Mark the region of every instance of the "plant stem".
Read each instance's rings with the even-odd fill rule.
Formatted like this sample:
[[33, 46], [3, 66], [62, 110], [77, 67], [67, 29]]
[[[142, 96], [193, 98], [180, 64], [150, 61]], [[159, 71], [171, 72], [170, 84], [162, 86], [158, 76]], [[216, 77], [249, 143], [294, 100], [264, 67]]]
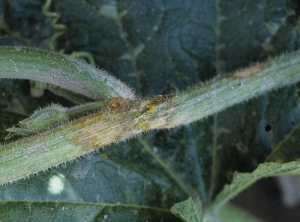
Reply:
[[69, 56], [51, 51], [21, 47], [8, 47], [0, 47], [0, 78], [6, 78], [29, 79], [50, 83], [83, 95], [95, 100], [117, 97], [132, 99], [134, 99], [134, 94], [130, 88], [123, 83], [107, 73], [106, 71], [97, 69], [86, 63]]
[[[239, 71], [227, 76], [219, 77], [209, 82], [182, 92], [177, 95], [159, 96], [149, 99], [138, 99], [134, 100], [121, 98], [113, 98], [103, 104], [104, 108], [100, 111], [81, 117], [70, 122], [41, 133], [2, 146], [0, 150], [0, 184], [7, 183], [47, 169], [91, 152], [107, 145], [129, 139], [138, 134], [150, 130], [168, 128], [185, 125], [213, 114], [233, 105], [247, 100], [272, 90], [300, 81], [300, 52], [293, 53], [284, 55]], [[45, 65], [51, 71], [44, 58], [53, 56], [57, 59], [57, 54], [47, 53], [43, 50], [44, 56], [39, 61], [39, 67]], [[34, 68], [33, 62], [29, 66], [21, 64], [12, 65], [11, 68], [20, 71], [22, 67], [29, 73], [30, 68]], [[8, 76], [9, 69], [0, 69], [0, 76]], [[66, 78], [60, 73], [59, 78], [71, 79], [71, 71]], [[79, 107], [86, 112], [89, 108]], [[23, 64], [28, 61], [24, 57]], [[47, 61], [53, 59], [49, 57]], [[4, 64], [0, 62], [0, 67]], [[78, 114], [76, 109], [74, 114]], [[37, 76], [33, 75], [33, 79]]]
[[241, 103], [278, 88], [293, 84], [300, 81], [300, 51], [299, 51], [284, 55], [269, 60], [269, 61], [252, 66], [238, 71], [226, 76], [219, 77], [209, 82], [178, 94], [174, 99], [174, 104], [177, 108], [172, 117], [169, 121], [172, 127], [193, 122], [223, 110], [235, 104]]

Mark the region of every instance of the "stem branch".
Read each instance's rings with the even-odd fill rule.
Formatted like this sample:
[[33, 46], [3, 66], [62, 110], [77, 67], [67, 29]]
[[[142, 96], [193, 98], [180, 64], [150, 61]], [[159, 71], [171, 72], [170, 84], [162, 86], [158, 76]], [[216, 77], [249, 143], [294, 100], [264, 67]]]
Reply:
[[[38, 81], [47, 80], [52, 83], [71, 81], [73, 75], [82, 74], [86, 77], [79, 77], [78, 82], [72, 82], [71, 86], [66, 83], [65, 87], [73, 87], [73, 83], [88, 95], [92, 95], [96, 98], [104, 93], [108, 98], [118, 94], [118, 98], [113, 98], [104, 103], [102, 110], [79, 118], [65, 124], [60, 125], [41, 133], [4, 145], [0, 149], [0, 184], [11, 182], [58, 165], [113, 143], [129, 139], [138, 134], [150, 130], [168, 128], [185, 125], [213, 114], [233, 105], [247, 100], [272, 90], [300, 81], [300, 51], [274, 58], [264, 63], [255, 65], [223, 77], [219, 77], [209, 82], [182, 92], [176, 95], [164, 96], [159, 96], [149, 99], [142, 99], [130, 100], [134, 97], [131, 92], [121, 98], [117, 91], [106, 86], [117, 80], [104, 77], [96, 84], [85, 82], [88, 77], [91, 67], [83, 65], [76, 60], [66, 56], [41, 50], [32, 50], [21, 48], [0, 48], [0, 77], [19, 78], [23, 72], [25, 78], [30, 77]], [[99, 83], [106, 90], [94, 88], [90, 90], [85, 86], [99, 87]], [[94, 69], [88, 78], [96, 78]], [[11, 52], [10, 56], [4, 56], [5, 52]], [[51, 77], [46, 77], [49, 72], [53, 73]], [[79, 107], [85, 111], [89, 109], [84, 107]], [[37, 75], [40, 71], [42, 78]], [[128, 89], [123, 87], [123, 92]], [[76, 108], [74, 115], [78, 113]]]

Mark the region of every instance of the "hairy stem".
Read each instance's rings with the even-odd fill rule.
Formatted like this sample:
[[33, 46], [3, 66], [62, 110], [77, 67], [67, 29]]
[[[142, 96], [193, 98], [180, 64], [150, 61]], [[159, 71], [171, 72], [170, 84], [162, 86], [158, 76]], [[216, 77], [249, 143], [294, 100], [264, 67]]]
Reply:
[[45, 50], [22, 47], [0, 47], [0, 78], [8, 78], [27, 79], [50, 83], [83, 95], [95, 100], [117, 97], [132, 99], [134, 99], [134, 94], [130, 88], [123, 83], [107, 73], [106, 71], [97, 69], [90, 65], [84, 62], [63, 54]]
[[277, 57], [263, 63], [260, 63], [238, 71], [226, 76], [220, 77], [201, 85], [178, 94], [174, 99], [175, 105], [177, 108], [169, 122], [172, 123], [171, 127], [190, 123], [218, 112], [235, 104], [241, 103], [270, 91], [282, 87], [293, 84], [300, 81], [300, 51], [297, 51]]
[[[104, 108], [100, 111], [75, 119], [70, 122], [41, 133], [2, 146], [0, 150], [0, 184], [11, 182], [76, 158], [110, 144], [125, 140], [145, 131], [156, 129], [170, 128], [190, 123], [208, 116], [235, 104], [242, 102], [274, 89], [295, 83], [300, 80], [300, 52], [294, 52], [270, 60], [264, 63], [255, 65], [223, 77], [217, 78], [211, 81], [175, 95], [165, 96], [159, 96], [149, 99], [139, 99], [133, 100], [119, 97], [111, 99], [102, 104]], [[19, 64], [12, 67], [18, 70], [23, 65]], [[2, 76], [6, 75], [6, 71], [0, 70]], [[45, 52], [47, 56], [57, 56], [57, 54], [49, 54]], [[28, 70], [34, 66], [31, 62], [31, 66], [26, 66]], [[86, 112], [89, 108], [79, 107]], [[74, 109], [76, 115], [78, 109]], [[41, 61], [39, 66], [44, 65]], [[60, 78], [64, 78], [61, 73]], [[67, 74], [69, 79], [71, 74]]]

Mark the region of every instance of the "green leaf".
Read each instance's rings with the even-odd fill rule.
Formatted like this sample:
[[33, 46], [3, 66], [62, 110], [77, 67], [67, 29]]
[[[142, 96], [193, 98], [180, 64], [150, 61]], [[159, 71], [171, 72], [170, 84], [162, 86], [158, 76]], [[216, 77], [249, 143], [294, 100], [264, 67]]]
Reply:
[[43, 202], [27, 201], [21, 201], [15, 202], [3, 201], [0, 205], [0, 218], [6, 221], [18, 221], [22, 220], [43, 221], [100, 221], [130, 221], [143, 220], [156, 221], [162, 218], [168, 221], [177, 220], [173, 217], [168, 215], [164, 211], [160, 212], [155, 208], [151, 209], [129, 205], [117, 204], [86, 203], [82, 201], [72, 202], [65, 201], [55, 202], [47, 201]]
[[242, 221], [249, 222], [262, 222], [262, 221], [250, 214], [246, 212], [238, 207], [234, 206], [231, 204], [227, 204], [220, 209], [212, 213], [208, 207], [204, 212], [199, 197], [193, 199], [191, 197], [186, 200], [176, 204], [171, 208], [171, 212], [179, 217], [184, 221], [189, 222], [214, 221], [219, 221], [238, 222]]
[[203, 216], [202, 205], [200, 200], [199, 197], [195, 198], [194, 201], [191, 197], [185, 201], [179, 202], [181, 203], [177, 203], [171, 208], [171, 212], [176, 215], [182, 219], [187, 222], [202, 222]]
[[[297, 32], [299, 24], [297, 2], [280, 0], [270, 1], [259, 0], [252, 3], [245, 1], [212, 1], [208, 0], [164, 1], [70, 0], [53, 1], [49, 10], [61, 14], [57, 23], [66, 25], [69, 30], [55, 39], [57, 52], [62, 49], [67, 55], [75, 51], [84, 51], [92, 54], [98, 66], [107, 70], [133, 87], [140, 96], [149, 96], [174, 92], [212, 78], [216, 75], [242, 68], [256, 62], [265, 60], [269, 55], [278, 55], [285, 51], [292, 51], [300, 48]], [[63, 164], [58, 168], [1, 188], [1, 199], [4, 204], [19, 204], [18, 213], [28, 212], [21, 201], [34, 200], [36, 210], [51, 212], [52, 205], [61, 206], [69, 200], [75, 210], [68, 215], [77, 215], [83, 210], [75, 207], [78, 196], [84, 205], [117, 203], [158, 208], [160, 210], [147, 210], [151, 216], [160, 215], [152, 220], [174, 221], [171, 213], [160, 214], [178, 202], [185, 200], [190, 196], [199, 196], [204, 205], [210, 204], [226, 183], [231, 183], [233, 171], [251, 172], [258, 166], [299, 122], [298, 85], [267, 94], [228, 109], [202, 121], [168, 131], [155, 131], [120, 146], [111, 146], [71, 163]], [[51, 24], [52, 18], [44, 15], [41, 9], [45, 1], [27, 0], [2, 0], [0, 6], [1, 23], [0, 45], [19, 45], [50, 49], [49, 43], [52, 37], [59, 32]], [[70, 106], [64, 101], [46, 91], [46, 96], [39, 99], [30, 98], [28, 83], [21, 93], [13, 94], [11, 98], [1, 97], [0, 105], [17, 100], [28, 114], [39, 107], [44, 107], [52, 102]], [[47, 188], [51, 177], [58, 174], [63, 175], [68, 186], [60, 195], [50, 194]], [[3, 112], [7, 105], [1, 108], [1, 131], [15, 124], [24, 117], [13, 114], [11, 110]], [[135, 214], [128, 208], [122, 208], [121, 211], [110, 210], [108, 216], [115, 216], [115, 221], [122, 221], [123, 216]], [[6, 89], [0, 92], [6, 94], [13, 89], [19, 90], [19, 86], [6, 84]], [[102, 216], [102, 205], [94, 208], [93, 214]], [[265, 132], [264, 127], [268, 124], [272, 126], [271, 132]], [[135, 221], [143, 221], [141, 214], [137, 214]]]
[[229, 185], [225, 185], [223, 190], [218, 194], [213, 204], [213, 208], [219, 208], [243, 190], [245, 189], [258, 180], [262, 178], [281, 175], [286, 174], [300, 174], [300, 162], [294, 161], [296, 162], [291, 162], [283, 164], [279, 163], [263, 163], [258, 166], [256, 170], [251, 173], [240, 173], [236, 172], [233, 177], [233, 182]]

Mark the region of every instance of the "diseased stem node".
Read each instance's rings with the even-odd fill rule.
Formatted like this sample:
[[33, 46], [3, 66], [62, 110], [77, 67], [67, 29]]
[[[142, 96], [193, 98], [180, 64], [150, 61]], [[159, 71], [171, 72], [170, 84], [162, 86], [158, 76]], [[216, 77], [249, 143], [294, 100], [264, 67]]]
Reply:
[[16, 47], [0, 47], [0, 78], [25, 78], [46, 81], [50, 79], [56, 79], [50, 83], [59, 84], [97, 100], [103, 98], [100, 102], [90, 103], [67, 109], [58, 105], [54, 105], [37, 111], [30, 117], [20, 122], [18, 127], [9, 128], [10, 136], [16, 134], [24, 136], [29, 136], [17, 141], [3, 145], [0, 150], [0, 184], [8, 183], [71, 160], [110, 144], [126, 140], [146, 131], [157, 129], [166, 129], [188, 124], [201, 119], [232, 106], [272, 90], [298, 82], [300, 78], [300, 51], [295, 52], [274, 58], [262, 64], [258, 64], [226, 76], [220, 77], [174, 95], [164, 96], [160, 95], [154, 98], [147, 99], [137, 99], [130, 89], [120, 81], [109, 75], [104, 71], [100, 71], [73, 58], [47, 51]]

